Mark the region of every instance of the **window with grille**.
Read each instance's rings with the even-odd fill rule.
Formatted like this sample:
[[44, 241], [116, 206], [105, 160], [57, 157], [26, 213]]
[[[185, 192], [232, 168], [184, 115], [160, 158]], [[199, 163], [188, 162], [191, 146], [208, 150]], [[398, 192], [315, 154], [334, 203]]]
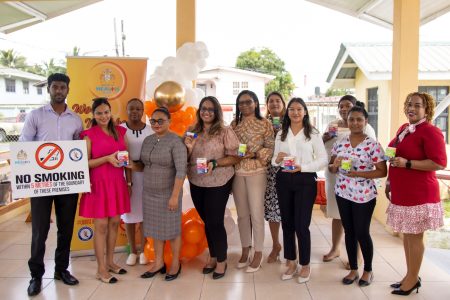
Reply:
[[27, 81], [22, 81], [23, 86], [23, 90], [24, 94], [29, 94], [29, 82]]
[[377, 136], [378, 136], [378, 87], [374, 87], [376, 88], [371, 88], [367, 89], [367, 96], [368, 102], [367, 111], [369, 116], [368, 121], [368, 122], [374, 129]]
[[42, 95], [42, 87], [37, 87], [37, 93], [38, 95]]
[[[436, 102], [436, 106], [448, 95], [449, 91], [449, 86], [419, 86], [419, 92], [424, 93], [428, 93], [434, 98]], [[440, 128], [444, 136], [446, 142], [447, 144], [449, 140], [448, 123], [448, 107], [434, 120], [434, 124], [439, 128]]]
[[15, 80], [13, 79], [9, 79], [5, 78], [5, 82], [6, 92], [15, 93], [16, 91], [15, 84]]

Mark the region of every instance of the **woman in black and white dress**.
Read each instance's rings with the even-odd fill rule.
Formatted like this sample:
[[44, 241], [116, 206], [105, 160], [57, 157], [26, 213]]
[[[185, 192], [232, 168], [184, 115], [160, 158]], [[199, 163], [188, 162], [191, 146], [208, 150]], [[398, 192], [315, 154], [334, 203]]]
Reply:
[[[126, 261], [126, 265], [135, 265], [138, 257], [135, 237], [136, 233], [136, 223], [139, 227], [141, 240], [141, 252], [139, 256], [139, 264], [147, 264], [148, 261], [143, 252], [145, 241], [142, 224], [143, 220], [142, 196], [143, 192], [143, 172], [126, 169], [126, 172], [131, 172], [131, 176], [126, 177], [132, 179], [128, 184], [130, 190], [131, 188], [130, 198], [131, 212], [122, 215], [121, 217], [125, 224], [126, 231], [128, 242], [130, 246], [130, 253]], [[150, 126], [142, 122], [144, 107], [143, 103], [140, 99], [134, 98], [127, 102], [127, 113], [128, 119], [126, 123], [121, 124], [121, 126], [127, 129], [126, 134], [128, 142], [129, 158], [133, 161], [141, 160], [140, 159], [142, 144], [145, 138], [154, 133]]]

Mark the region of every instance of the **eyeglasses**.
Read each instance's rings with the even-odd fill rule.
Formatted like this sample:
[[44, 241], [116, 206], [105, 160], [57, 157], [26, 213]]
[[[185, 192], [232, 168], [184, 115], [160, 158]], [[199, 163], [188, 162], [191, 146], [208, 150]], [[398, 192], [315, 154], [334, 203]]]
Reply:
[[158, 123], [158, 125], [162, 125], [168, 120], [163, 119], [159, 119], [155, 120], [156, 119], [150, 119], [150, 124], [152, 125], [156, 125], [154, 124]]
[[215, 109], [214, 108], [210, 108], [202, 107], [200, 110], [201, 113], [205, 113], [207, 112], [211, 114], [215, 113]]
[[238, 102], [238, 106], [249, 106], [255, 102], [252, 100], [243, 100], [245, 101], [240, 101]]

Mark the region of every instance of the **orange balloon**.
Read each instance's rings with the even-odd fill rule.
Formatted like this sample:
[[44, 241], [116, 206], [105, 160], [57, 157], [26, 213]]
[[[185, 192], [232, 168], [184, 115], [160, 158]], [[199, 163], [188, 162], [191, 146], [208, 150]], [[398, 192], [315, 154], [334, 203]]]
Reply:
[[151, 100], [148, 100], [144, 102], [144, 111], [146, 115], [150, 118], [153, 112], [157, 107], [155, 102]]
[[195, 208], [191, 208], [189, 209], [188, 209], [185, 213], [188, 220], [197, 219], [201, 220], [201, 219], [196, 209]]
[[185, 112], [189, 114], [195, 119], [196, 111], [197, 111], [196, 108], [192, 107], [194, 106], [190, 106], [186, 108], [185, 111]]
[[196, 256], [197, 256], [198, 251], [198, 247], [197, 244], [186, 243], [186, 242], [182, 244], [180, 256], [183, 258], [191, 259], [192, 258]]
[[183, 227], [185, 223], [189, 220], [190, 220], [186, 213], [187, 212], [183, 212], [182, 214], [182, 218], [181, 222], [182, 226]]
[[206, 236], [205, 236], [199, 244], [201, 244], [199, 245], [205, 249], [208, 248], [208, 244]]
[[172, 252], [170, 242], [168, 241], [166, 241], [164, 247], [164, 253], [168, 252]]
[[191, 114], [187, 113], [186, 112], [183, 116], [183, 123], [188, 126], [192, 124], [193, 123], [195, 119]]
[[185, 111], [179, 110], [173, 113], [171, 113], [171, 119], [172, 123], [180, 123], [182, 121], [184, 112]]
[[155, 261], [155, 251], [152, 245], [151, 246], [149, 242], [147, 242], [144, 248], [144, 254], [146, 258], [150, 261]]
[[171, 251], [169, 252], [165, 251], [164, 254], [163, 259], [166, 266], [166, 268], [170, 268], [172, 262], [173, 256]]
[[182, 123], [175, 123], [173, 121], [169, 127], [170, 130], [180, 136], [183, 136], [185, 134], [187, 127], [187, 126]]
[[151, 237], [147, 237], [146, 240], [146, 244], [149, 244], [151, 248], [154, 248], [154, 242], [152, 238]]
[[183, 227], [182, 233], [184, 241], [188, 242], [189, 243], [196, 244], [200, 242], [205, 235], [204, 226], [204, 225], [200, 220], [194, 219], [195, 220], [191, 220], [187, 221]]

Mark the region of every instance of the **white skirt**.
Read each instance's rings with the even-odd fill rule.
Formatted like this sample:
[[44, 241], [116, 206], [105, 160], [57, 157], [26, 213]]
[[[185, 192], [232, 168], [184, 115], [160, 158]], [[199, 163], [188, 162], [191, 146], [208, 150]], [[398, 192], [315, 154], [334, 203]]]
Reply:
[[326, 197], [327, 201], [326, 210], [326, 217], [329, 218], [337, 219], [341, 219], [339, 212], [335, 195], [336, 174], [332, 173], [326, 168], [325, 171], [325, 176], [326, 180], [325, 181]]
[[132, 180], [133, 184], [132, 189], [132, 194], [130, 198], [130, 209], [131, 207], [130, 213], [128, 213], [121, 215], [122, 220], [126, 223], [139, 223], [143, 221], [143, 203], [142, 205], [143, 197], [143, 180], [144, 172], [132, 172]]

